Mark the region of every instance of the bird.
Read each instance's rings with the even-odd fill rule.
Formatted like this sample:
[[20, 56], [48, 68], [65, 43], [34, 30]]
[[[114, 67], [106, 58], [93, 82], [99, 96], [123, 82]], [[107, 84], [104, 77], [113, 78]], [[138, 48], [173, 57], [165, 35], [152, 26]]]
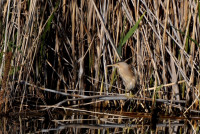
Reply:
[[123, 82], [124, 85], [126, 90], [125, 91], [135, 90], [136, 86], [138, 82], [137, 77], [138, 79], [136, 70], [132, 71], [131, 67], [125, 62], [120, 61], [122, 62], [118, 62], [114, 64], [108, 65], [106, 66], [109, 67], [116, 67], [121, 78], [122, 78]]

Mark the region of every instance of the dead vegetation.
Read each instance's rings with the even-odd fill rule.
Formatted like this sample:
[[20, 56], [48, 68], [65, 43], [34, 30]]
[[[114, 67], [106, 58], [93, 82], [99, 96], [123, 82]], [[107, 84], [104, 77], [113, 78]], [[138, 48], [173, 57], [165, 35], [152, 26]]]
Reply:
[[[160, 0], [129, 0], [119, 1], [111, 0], [97, 1], [93, 0], [69, 1], [65, 0], [55, 1], [50, 0], [42, 1], [35, 0], [27, 1], [26, 0], [8, 1], [3, 0], [0, 4], [0, 33], [1, 55], [0, 61], [1, 92], [5, 93], [7, 101], [1, 100], [4, 105], [1, 107], [1, 111], [13, 110], [18, 107], [20, 111], [32, 109], [24, 104], [31, 104], [36, 110], [38, 105], [48, 105], [81, 106], [78, 104], [90, 106], [110, 106], [111, 103], [115, 106], [121, 106], [124, 110], [126, 105], [120, 105], [120, 96], [112, 96], [115, 94], [125, 94], [123, 83], [121, 79], [117, 74], [115, 69], [107, 69], [106, 65], [114, 63], [122, 59], [127, 60], [138, 71], [140, 79], [140, 92], [137, 96], [137, 101], [144, 103], [149, 99], [155, 103], [157, 99], [170, 100], [169, 103], [162, 104], [162, 108], [170, 114], [176, 107], [184, 113], [191, 112], [199, 112], [199, 75], [199, 60], [200, 56], [199, 45], [200, 20], [199, 13], [199, 3], [194, 0], [190, 1], [186, 0], [183, 1], [169, 0], [164, 1]], [[119, 46], [119, 42], [136, 23], [143, 14], [144, 15], [137, 30], [126, 42], [123, 46]], [[6, 55], [12, 53], [11, 63], [8, 63]], [[112, 97], [105, 99], [98, 99], [105, 96]], [[136, 98], [135, 96], [128, 97], [125, 99]], [[154, 107], [154, 103], [147, 103], [149, 105]], [[89, 102], [83, 101], [92, 97]], [[176, 105], [171, 103], [176, 100]], [[97, 99], [100, 101], [93, 101]]]

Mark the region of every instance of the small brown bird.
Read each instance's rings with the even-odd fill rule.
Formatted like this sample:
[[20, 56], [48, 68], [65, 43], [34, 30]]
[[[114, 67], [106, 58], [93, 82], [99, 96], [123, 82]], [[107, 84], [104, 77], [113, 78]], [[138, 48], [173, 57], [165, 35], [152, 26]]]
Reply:
[[135, 89], [137, 82], [137, 75], [136, 71], [133, 72], [129, 65], [127, 63], [123, 62], [119, 62], [111, 65], [107, 65], [107, 67], [111, 67], [112, 66], [117, 67], [118, 71], [118, 72], [120, 75], [124, 83], [126, 90], [129, 91], [132, 89]]

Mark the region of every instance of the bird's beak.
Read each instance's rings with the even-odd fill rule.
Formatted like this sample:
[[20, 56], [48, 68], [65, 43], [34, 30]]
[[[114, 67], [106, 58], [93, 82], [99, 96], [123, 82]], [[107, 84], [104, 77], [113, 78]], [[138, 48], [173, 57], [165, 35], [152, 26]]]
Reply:
[[111, 65], [107, 65], [107, 67], [117, 67], [117, 64], [109, 64]]

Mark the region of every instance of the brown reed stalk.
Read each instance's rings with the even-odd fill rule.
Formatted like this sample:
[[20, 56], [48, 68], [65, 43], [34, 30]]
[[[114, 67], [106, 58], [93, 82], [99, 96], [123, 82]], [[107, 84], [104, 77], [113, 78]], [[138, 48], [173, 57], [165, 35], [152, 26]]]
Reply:
[[[9, 97], [4, 95], [6, 94], [4, 93], [8, 93], [8, 90], [6, 84], [7, 86], [7, 82], [10, 69], [11, 65], [12, 56], [12, 52], [7, 52], [5, 58], [5, 62], [4, 73], [2, 81], [2, 85], [0, 93], [0, 108], [1, 108], [0, 110], [2, 110], [2, 104], [4, 104], [6, 99], [9, 99], [4, 97]], [[7, 107], [7, 103], [6, 102], [5, 107]], [[6, 113], [6, 110], [5, 111]]]

